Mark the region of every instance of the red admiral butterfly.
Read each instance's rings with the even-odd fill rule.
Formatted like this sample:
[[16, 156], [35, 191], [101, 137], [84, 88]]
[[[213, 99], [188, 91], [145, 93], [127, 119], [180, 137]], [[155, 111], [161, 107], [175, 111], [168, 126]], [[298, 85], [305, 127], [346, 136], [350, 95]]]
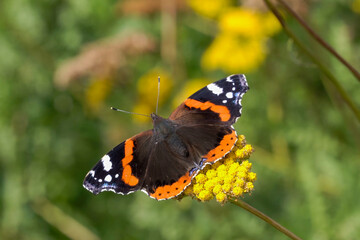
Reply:
[[199, 171], [207, 164], [211, 164], [224, 157], [233, 147], [237, 140], [236, 132], [232, 126], [241, 115], [241, 100], [243, 95], [249, 88], [244, 75], [232, 75], [226, 78], [210, 84], [196, 92], [187, 99], [167, 119], [151, 113], [154, 128], [130, 138], [120, 144], [104, 156], [86, 176], [83, 185], [86, 189], [95, 194], [105, 191], [112, 191], [119, 194], [128, 194], [141, 189], [152, 198], [159, 200], [170, 199], [182, 193]]

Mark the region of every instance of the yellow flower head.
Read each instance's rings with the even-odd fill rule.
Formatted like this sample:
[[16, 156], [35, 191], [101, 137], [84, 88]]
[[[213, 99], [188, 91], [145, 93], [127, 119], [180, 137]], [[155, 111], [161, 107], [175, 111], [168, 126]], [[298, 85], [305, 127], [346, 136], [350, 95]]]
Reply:
[[230, 0], [207, 0], [205, 4], [203, 0], [187, 0], [188, 5], [197, 13], [205, 17], [214, 18], [218, 16], [221, 12], [229, 6], [230, 6]]
[[280, 25], [274, 16], [270, 13], [263, 13], [249, 9], [238, 7], [240, 8], [230, 8], [225, 12], [221, 16], [219, 20], [219, 26], [221, 31], [223, 32], [240, 35], [245, 37], [258, 38], [263, 38], [267, 36], [272, 35], [280, 30]]
[[222, 159], [215, 163], [216, 164], [206, 166], [192, 181], [191, 185], [185, 190], [183, 195], [187, 195], [202, 201], [207, 201], [215, 198], [220, 203], [225, 203], [228, 198], [237, 198], [243, 196], [244, 193], [248, 193], [252, 191], [254, 187], [253, 183], [256, 179], [256, 173], [252, 172], [251, 171], [252, 164], [247, 160], [253, 151], [251, 145], [246, 144], [245, 137], [240, 135], [237, 142], [231, 152]]
[[221, 31], [238, 34], [245, 36], [256, 37], [260, 36], [263, 34], [261, 26], [262, 24], [260, 14], [252, 10], [249, 10], [241, 8], [231, 8], [224, 14], [220, 17], [219, 22], [219, 26]]
[[228, 73], [239, 72], [249, 72], [255, 69], [262, 63], [265, 58], [266, 54], [265, 46], [262, 40], [257, 38], [245, 38], [234, 34], [222, 33], [217, 36], [213, 42], [207, 49], [203, 54], [201, 62], [204, 69], [208, 70], [221, 69]]
[[211, 70], [220, 69], [228, 73], [239, 72], [250, 72], [257, 68], [264, 60], [266, 56], [266, 40], [281, 29], [280, 25], [274, 16], [270, 13], [263, 13], [250, 9], [239, 7], [232, 7], [222, 12], [219, 18], [219, 33], [211, 44], [204, 53], [201, 60], [202, 66], [205, 70]]

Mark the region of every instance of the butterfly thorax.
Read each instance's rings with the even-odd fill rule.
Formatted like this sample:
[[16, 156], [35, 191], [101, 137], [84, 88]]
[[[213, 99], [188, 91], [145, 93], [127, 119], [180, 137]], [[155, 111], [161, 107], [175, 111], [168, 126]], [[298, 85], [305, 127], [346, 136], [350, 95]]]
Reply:
[[178, 125], [172, 121], [168, 119], [163, 118], [153, 113], [152, 115], [151, 113], [151, 117], [153, 120], [153, 127], [154, 125], [153, 132], [153, 136], [155, 140], [155, 144], [160, 144], [160, 142], [162, 147], [164, 142], [166, 146], [170, 148], [172, 152], [179, 156], [185, 157], [189, 157], [189, 152], [186, 146], [179, 136], [176, 133], [177, 128], [178, 130]]
[[151, 116], [153, 123], [154, 129], [153, 127], [154, 136], [155, 136], [157, 141], [159, 141], [163, 140], [167, 138], [175, 133], [176, 126], [174, 122], [168, 119], [163, 118], [159, 116], [154, 113], [152, 113]]

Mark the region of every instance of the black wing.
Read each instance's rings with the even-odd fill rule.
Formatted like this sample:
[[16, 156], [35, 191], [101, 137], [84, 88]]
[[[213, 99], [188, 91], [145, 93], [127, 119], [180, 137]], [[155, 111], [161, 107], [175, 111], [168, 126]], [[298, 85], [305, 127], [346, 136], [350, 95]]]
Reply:
[[237, 118], [241, 116], [241, 111], [242, 107], [241, 103], [242, 97], [249, 89], [245, 76], [246, 75], [241, 74], [239, 75], [233, 75], [210, 84], [196, 92], [187, 99], [170, 115], [169, 119], [185, 125], [204, 124], [220, 124], [231, 125], [236, 122]]
[[119, 194], [128, 194], [137, 190], [141, 189], [143, 183], [145, 172], [148, 162], [148, 156], [151, 149], [149, 146], [152, 138], [152, 130], [149, 130], [128, 139], [117, 146], [105, 155], [102, 158], [86, 176], [83, 185], [86, 189], [95, 194], [97, 194], [103, 191], [112, 191]]

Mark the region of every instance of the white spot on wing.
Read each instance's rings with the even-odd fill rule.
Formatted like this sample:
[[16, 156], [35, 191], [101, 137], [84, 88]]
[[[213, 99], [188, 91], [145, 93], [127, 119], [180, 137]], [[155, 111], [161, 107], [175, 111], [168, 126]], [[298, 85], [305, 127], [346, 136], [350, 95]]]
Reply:
[[240, 93], [238, 104], [240, 105], [240, 109], [239, 112], [241, 116], [242, 113], [242, 108], [241, 104], [242, 98], [244, 94], [243, 92], [241, 95]]
[[212, 83], [208, 85], [207, 88], [214, 94], [219, 95], [223, 93], [223, 89], [215, 84], [216, 83]]
[[108, 174], [105, 178], [104, 180], [107, 182], [111, 182], [112, 178], [110, 174]]
[[227, 94], [226, 92], [226, 97], [229, 98], [233, 98], [233, 93], [232, 92], [228, 92]]
[[228, 82], [232, 82], [234, 81], [230, 78], [234, 75], [231, 75], [227, 77], [226, 80]]
[[102, 182], [102, 179], [99, 179], [98, 182]]
[[227, 100], [223, 100], [222, 103], [227, 103]]
[[102, 160], [103, 166], [105, 171], [107, 171], [107, 172], [111, 170], [112, 168], [112, 162], [110, 161], [110, 157], [108, 155], [104, 155], [101, 160]]
[[92, 170], [90, 171], [89, 171], [88, 175], [91, 175], [93, 178], [95, 174], [95, 172], [96, 171]]
[[240, 106], [241, 104], [242, 98], [244, 94], [244, 93], [239, 96], [239, 101], [238, 102]]
[[117, 174], [116, 173], [115, 178], [118, 178], [119, 176], [119, 174]]

